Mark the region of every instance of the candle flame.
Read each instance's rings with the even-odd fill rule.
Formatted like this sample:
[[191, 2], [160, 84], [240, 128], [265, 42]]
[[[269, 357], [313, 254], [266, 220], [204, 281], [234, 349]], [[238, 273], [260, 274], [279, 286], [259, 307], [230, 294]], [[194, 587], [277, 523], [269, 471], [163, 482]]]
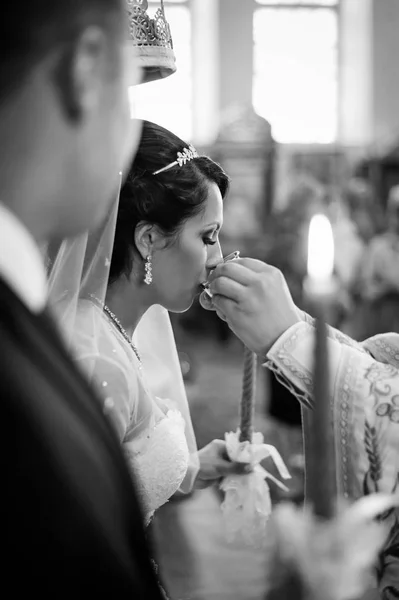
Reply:
[[334, 244], [332, 228], [329, 220], [325, 215], [319, 214], [313, 217], [310, 223], [308, 243], [308, 275], [313, 279], [319, 281], [324, 281], [328, 279], [332, 276], [334, 267]]

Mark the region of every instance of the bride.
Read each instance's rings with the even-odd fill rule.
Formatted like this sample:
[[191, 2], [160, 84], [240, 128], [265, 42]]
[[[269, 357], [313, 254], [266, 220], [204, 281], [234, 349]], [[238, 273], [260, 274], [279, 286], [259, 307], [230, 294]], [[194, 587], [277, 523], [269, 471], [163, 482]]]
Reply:
[[178, 491], [188, 492], [194, 487], [205, 487], [229, 473], [243, 472], [242, 467], [228, 461], [224, 441], [216, 440], [198, 452], [196, 445], [174, 339], [167, 311], [182, 312], [188, 309], [210, 273], [222, 259], [219, 236], [223, 220], [223, 201], [228, 190], [228, 178], [222, 168], [207, 157], [202, 156], [172, 133], [155, 124], [143, 121], [142, 138], [133, 166], [107, 219], [96, 233], [71, 242], [65, 241], [53, 257], [50, 270], [50, 300], [75, 358], [88, 377], [97, 387], [105, 412], [115, 428], [136, 478], [147, 524], [156, 510]]

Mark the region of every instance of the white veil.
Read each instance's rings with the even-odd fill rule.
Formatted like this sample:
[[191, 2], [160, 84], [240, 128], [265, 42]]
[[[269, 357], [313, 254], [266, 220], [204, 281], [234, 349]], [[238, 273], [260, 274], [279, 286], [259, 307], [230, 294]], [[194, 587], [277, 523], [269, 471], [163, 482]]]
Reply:
[[[109, 325], [109, 320], [102, 309], [106, 296], [119, 201], [119, 192], [111, 207], [106, 219], [96, 231], [82, 235], [75, 239], [63, 241], [59, 247], [48, 248], [49, 292], [49, 304], [55, 315], [70, 351], [83, 368], [86, 376], [103, 394], [105, 404], [118, 394], [134, 396], [137, 392], [132, 375], [132, 362], [126, 361], [126, 353], [133, 350], [126, 344], [125, 352], [119, 353], [103, 333]], [[162, 306], [154, 305], [145, 313], [135, 331], [134, 338], [142, 363], [142, 373], [151, 398], [135, 406], [135, 418], [137, 434], [149, 424], [159, 407], [156, 400], [158, 398], [171, 409], [178, 409], [185, 420], [185, 433], [190, 455], [189, 468], [180, 489], [184, 494], [190, 492], [199, 468], [198, 452], [179, 360], [169, 314]]]

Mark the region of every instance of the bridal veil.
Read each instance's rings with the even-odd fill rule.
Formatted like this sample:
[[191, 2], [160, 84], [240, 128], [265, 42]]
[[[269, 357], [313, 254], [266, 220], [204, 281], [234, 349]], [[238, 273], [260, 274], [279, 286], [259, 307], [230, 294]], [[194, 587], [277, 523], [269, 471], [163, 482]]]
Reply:
[[[134, 363], [122, 357], [113, 344], [108, 342], [103, 333], [109, 324], [109, 319], [102, 308], [105, 304], [115, 232], [120, 188], [103, 223], [93, 232], [84, 234], [72, 240], [64, 240], [59, 246], [48, 249], [49, 293], [49, 303], [59, 324], [66, 343], [76, 360], [84, 366], [84, 373], [94, 386], [106, 386], [106, 394], [113, 396], [119, 393], [136, 394], [136, 388], [129, 383], [134, 381]], [[145, 397], [134, 398], [135, 411], [130, 417], [135, 420], [138, 432], [151, 423], [151, 416], [159, 410], [156, 399], [160, 399], [171, 409], [178, 409], [185, 422], [185, 432], [190, 458], [188, 471], [180, 489], [184, 493], [190, 492], [198, 471], [199, 464], [195, 437], [174, 336], [168, 312], [162, 306], [154, 305], [143, 316], [135, 331], [132, 342], [137, 348], [140, 356], [142, 373], [150, 394]], [[82, 320], [83, 306], [89, 307]], [[100, 370], [102, 381], [97, 379]]]

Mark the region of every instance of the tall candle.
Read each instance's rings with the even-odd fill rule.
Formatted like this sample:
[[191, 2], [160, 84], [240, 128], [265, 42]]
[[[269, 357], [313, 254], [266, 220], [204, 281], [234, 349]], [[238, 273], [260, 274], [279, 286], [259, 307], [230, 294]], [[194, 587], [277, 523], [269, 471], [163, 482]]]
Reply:
[[307, 462], [307, 500], [312, 504], [315, 514], [320, 517], [328, 519], [334, 515], [336, 490], [335, 475], [335, 464], [332, 421], [330, 403], [330, 379], [328, 359], [327, 329], [326, 324], [329, 318], [333, 304], [336, 288], [333, 276], [334, 258], [334, 246], [332, 230], [327, 217], [320, 215], [315, 215], [310, 223], [308, 247], [308, 275], [305, 281], [304, 292], [312, 313], [316, 319], [315, 326], [314, 365], [313, 376], [314, 392], [313, 399], [314, 407], [312, 412], [309, 416], [309, 433], [306, 450]]
[[244, 348], [244, 357], [243, 378], [242, 393], [240, 407], [241, 416], [240, 421], [240, 441], [252, 441], [254, 411], [256, 387], [256, 373], [257, 357], [252, 351], [245, 347]]

